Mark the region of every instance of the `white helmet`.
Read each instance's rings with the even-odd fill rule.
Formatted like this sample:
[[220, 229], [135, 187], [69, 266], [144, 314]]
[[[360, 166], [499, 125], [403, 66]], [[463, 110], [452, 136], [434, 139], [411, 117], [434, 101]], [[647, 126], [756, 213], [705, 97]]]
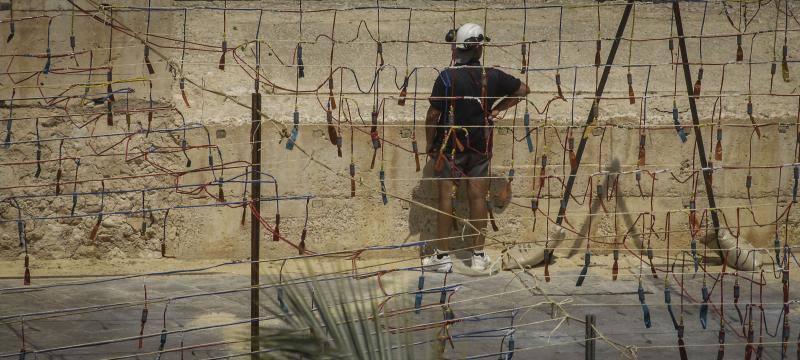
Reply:
[[491, 40], [484, 35], [484, 30], [480, 25], [473, 23], [466, 23], [457, 29], [455, 41], [457, 49], [470, 49], [478, 43], [487, 42]]

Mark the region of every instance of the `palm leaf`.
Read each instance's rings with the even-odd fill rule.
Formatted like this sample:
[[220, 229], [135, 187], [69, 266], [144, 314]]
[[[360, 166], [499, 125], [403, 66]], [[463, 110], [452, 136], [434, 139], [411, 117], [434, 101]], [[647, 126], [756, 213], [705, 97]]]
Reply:
[[[268, 279], [282, 289], [284, 302], [288, 311], [282, 310], [276, 297], [267, 296], [269, 306], [264, 307], [270, 316], [280, 320], [280, 324], [262, 328], [259, 340], [262, 349], [266, 351], [260, 355], [265, 359], [413, 359], [415, 353], [426, 358], [434, 358], [439, 356], [430, 356], [434, 346], [413, 344], [415, 340], [420, 341], [419, 336], [406, 331], [391, 331], [388, 320], [380, 310], [375, 281], [370, 279], [357, 280], [350, 277], [330, 277], [322, 279], [314, 276], [314, 272], [308, 265], [305, 273], [298, 279], [313, 279], [309, 281], [304, 280], [279, 282], [273, 275]], [[390, 303], [407, 310], [411, 305], [410, 297], [402, 295], [391, 299]], [[391, 318], [392, 322], [406, 327], [413, 322], [411, 318], [413, 311], [406, 315], [396, 315]], [[436, 343], [435, 338], [430, 341], [422, 344]]]

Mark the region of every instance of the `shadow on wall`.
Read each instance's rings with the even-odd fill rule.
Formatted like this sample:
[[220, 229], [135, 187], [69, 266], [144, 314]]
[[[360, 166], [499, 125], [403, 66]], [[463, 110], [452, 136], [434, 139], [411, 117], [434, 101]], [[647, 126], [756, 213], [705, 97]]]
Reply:
[[[621, 215], [623, 228], [616, 229], [625, 232], [630, 229], [633, 230], [631, 234], [632, 243], [641, 249], [644, 248], [641, 237], [636, 228], [632, 228], [635, 220], [623, 196], [618, 196], [614, 195], [615, 208]], [[609, 174], [605, 176], [601, 182], [604, 196], [608, 196], [609, 192], [616, 193], [617, 189], [614, 189], [614, 184], [618, 182], [621, 167], [619, 159], [615, 158], [611, 162], [605, 169]], [[593, 234], [587, 234], [591, 231], [588, 221], [584, 221], [578, 231], [580, 235], [576, 237], [572, 244], [569, 245], [570, 250], [567, 257], [571, 257], [578, 254], [581, 249], [585, 247], [585, 239]], [[600, 201], [594, 201], [590, 210], [590, 214], [595, 214], [599, 213], [600, 207]], [[598, 196], [596, 192], [593, 196]], [[615, 240], [620, 242], [620, 239]]]
[[[412, 204], [409, 209], [408, 219], [409, 233], [409, 239], [418, 236], [420, 242], [437, 238], [436, 231], [436, 222], [437, 212]], [[411, 200], [435, 208], [437, 207], [438, 191], [436, 187], [436, 180], [430, 180], [434, 177], [433, 162], [426, 160], [421, 170], [422, 180], [412, 189]], [[453, 238], [449, 240], [450, 249], [458, 249], [472, 246], [468, 236], [475, 232], [460, 222], [457, 229], [451, 230], [450, 234]], [[456, 199], [456, 216], [463, 218], [469, 218], [468, 201], [466, 191], [466, 183], [463, 179], [459, 184]], [[495, 199], [507, 182], [500, 173], [490, 171], [490, 175], [496, 178], [491, 182], [490, 195]], [[508, 206], [497, 201], [492, 201], [495, 205], [492, 209], [495, 216], [503, 213]], [[422, 255], [430, 254], [434, 251], [430, 243], [422, 248]], [[487, 231], [491, 231], [491, 227], [487, 225]]]

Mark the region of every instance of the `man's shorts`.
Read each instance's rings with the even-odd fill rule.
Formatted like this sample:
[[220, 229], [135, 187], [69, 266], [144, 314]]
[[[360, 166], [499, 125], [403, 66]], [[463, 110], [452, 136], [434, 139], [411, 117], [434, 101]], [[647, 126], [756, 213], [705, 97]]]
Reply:
[[[461, 177], [471, 178], [488, 177], [489, 173], [489, 165], [492, 154], [487, 154], [472, 152], [461, 152], [454, 155], [446, 155], [444, 165], [440, 171], [434, 171], [434, 176], [438, 178], [463, 178]], [[434, 161], [437, 159], [434, 156]]]

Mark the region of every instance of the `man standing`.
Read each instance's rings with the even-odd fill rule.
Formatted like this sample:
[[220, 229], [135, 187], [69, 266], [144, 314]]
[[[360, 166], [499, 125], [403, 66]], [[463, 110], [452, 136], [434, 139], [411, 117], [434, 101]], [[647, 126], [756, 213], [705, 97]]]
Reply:
[[493, 121], [501, 112], [514, 106], [529, 93], [528, 87], [518, 79], [498, 69], [482, 67], [480, 62], [484, 43], [489, 41], [480, 25], [467, 23], [448, 34], [447, 41], [456, 43], [454, 53], [454, 66], [441, 71], [433, 87], [426, 119], [426, 133], [428, 153], [435, 162], [434, 169], [438, 191], [437, 239], [433, 243], [434, 251], [432, 255], [423, 259], [423, 265], [434, 271], [447, 272], [452, 269], [448, 241], [453, 225], [453, 202], [459, 182], [462, 178], [466, 180], [469, 203], [470, 223], [482, 232], [473, 236], [471, 268], [478, 271], [485, 270], [490, 261], [483, 249], [485, 238], [483, 232], [487, 224], [487, 208], [486, 199], [489, 188], [489, 164], [492, 154], [492, 135]]

